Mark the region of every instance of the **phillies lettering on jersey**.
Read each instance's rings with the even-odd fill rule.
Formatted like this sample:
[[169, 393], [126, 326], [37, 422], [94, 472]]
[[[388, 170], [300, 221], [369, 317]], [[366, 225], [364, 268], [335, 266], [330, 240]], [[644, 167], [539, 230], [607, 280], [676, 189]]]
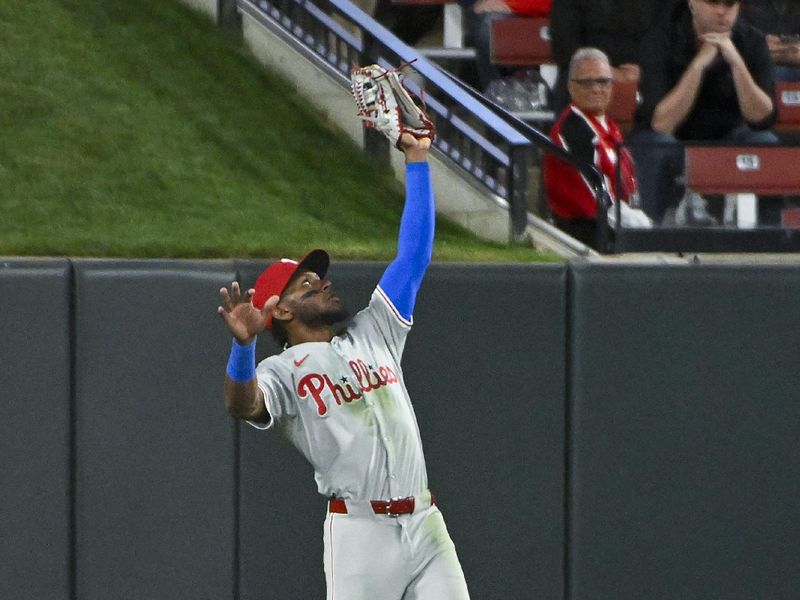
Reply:
[[341, 405], [342, 402], [349, 403], [362, 397], [362, 394], [355, 390], [346, 380], [343, 385], [333, 383], [328, 375], [323, 375], [315, 373], [311, 373], [306, 375], [298, 382], [297, 393], [300, 398], [305, 398], [310, 394], [317, 406], [317, 411], [320, 417], [325, 416], [328, 411], [327, 404], [322, 394], [327, 389], [333, 396], [337, 405]]
[[400, 360], [411, 323], [400, 316], [388, 298], [377, 287], [367, 307], [354, 317], [345, 331], [328, 342], [306, 342], [292, 347], [261, 362], [257, 369], [258, 385], [263, 391], [267, 408], [273, 420], [265, 428], [273, 426], [281, 430], [309, 461], [314, 468], [318, 489], [322, 495], [362, 499], [402, 497], [418, 494], [427, 489], [427, 475], [416, 418], [403, 378]]
[[[323, 397], [323, 393], [326, 389], [337, 404], [348, 403], [361, 399], [364, 394], [387, 385], [399, 383], [399, 379], [390, 366], [382, 366], [376, 369], [359, 359], [348, 362], [356, 378], [358, 390], [350, 384], [348, 376], [344, 376], [339, 379], [340, 383], [333, 383], [327, 374], [309, 373], [301, 378], [297, 386], [297, 393], [300, 398], [305, 398], [310, 394], [316, 404], [319, 416], [324, 417], [328, 411], [328, 404]], [[294, 361], [296, 365], [298, 361]]]

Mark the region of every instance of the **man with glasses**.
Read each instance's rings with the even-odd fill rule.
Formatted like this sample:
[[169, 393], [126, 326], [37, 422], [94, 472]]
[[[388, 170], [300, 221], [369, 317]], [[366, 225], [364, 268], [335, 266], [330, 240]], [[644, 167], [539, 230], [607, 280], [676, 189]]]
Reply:
[[[581, 48], [575, 52], [569, 64], [567, 86], [571, 101], [558, 117], [550, 132], [552, 141], [586, 163], [593, 164], [604, 177], [613, 200], [629, 201], [636, 195], [636, 184], [631, 157], [622, 146], [622, 137], [619, 127], [606, 114], [612, 95], [613, 73], [607, 55], [597, 48]], [[588, 246], [598, 249], [597, 225], [598, 209], [592, 186], [575, 168], [548, 153], [544, 162], [544, 179], [549, 207], [557, 227]]]
[[748, 145], [778, 143], [778, 138], [769, 129], [776, 119], [776, 104], [774, 100], [774, 66], [764, 35], [739, 17], [740, 2], [736, 0], [681, 0], [663, 26], [646, 38], [642, 58], [641, 105], [637, 113], [637, 131], [631, 139], [631, 147], [637, 161], [643, 206], [651, 217], [661, 221], [667, 208], [676, 205], [683, 195], [683, 190], [675, 181], [684, 171], [682, 142], [710, 142]]

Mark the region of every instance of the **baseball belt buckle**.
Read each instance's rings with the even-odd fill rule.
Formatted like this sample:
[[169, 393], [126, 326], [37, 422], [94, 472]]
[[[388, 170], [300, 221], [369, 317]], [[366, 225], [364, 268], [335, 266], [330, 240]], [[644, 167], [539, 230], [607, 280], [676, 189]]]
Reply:
[[414, 507], [414, 497], [394, 497], [389, 500], [386, 509], [386, 516], [393, 518], [398, 518], [400, 515], [413, 513]]

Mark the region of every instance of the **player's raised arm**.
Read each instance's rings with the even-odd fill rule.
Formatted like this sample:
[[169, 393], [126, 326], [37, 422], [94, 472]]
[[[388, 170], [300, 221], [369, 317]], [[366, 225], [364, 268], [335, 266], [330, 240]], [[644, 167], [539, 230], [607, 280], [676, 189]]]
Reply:
[[217, 310], [233, 335], [231, 352], [226, 370], [224, 389], [224, 396], [226, 408], [232, 416], [258, 422], [268, 422], [270, 418], [264, 402], [263, 394], [257, 384], [255, 373], [255, 350], [257, 333], [263, 332], [266, 316], [278, 303], [278, 296], [271, 297], [260, 310], [253, 305], [252, 301], [254, 290], [250, 289], [242, 296], [238, 283], [233, 281], [230, 294], [224, 287], [219, 290], [222, 303]]
[[417, 139], [406, 133], [401, 136], [399, 145], [406, 158], [406, 198], [399, 230], [397, 256], [388, 267], [379, 282], [379, 286], [404, 318], [411, 319], [417, 294], [432, 256], [435, 226], [435, 205], [427, 156], [431, 141], [427, 138]]
[[406, 200], [400, 227], [397, 258], [389, 265], [378, 286], [404, 319], [410, 320], [413, 312], [416, 296], [432, 253], [435, 219], [434, 203], [427, 154], [435, 134], [434, 124], [415, 102], [401, 80], [400, 70], [387, 70], [376, 64], [352, 70], [351, 85], [359, 116], [367, 125], [385, 135], [394, 146], [404, 152], [406, 159]]

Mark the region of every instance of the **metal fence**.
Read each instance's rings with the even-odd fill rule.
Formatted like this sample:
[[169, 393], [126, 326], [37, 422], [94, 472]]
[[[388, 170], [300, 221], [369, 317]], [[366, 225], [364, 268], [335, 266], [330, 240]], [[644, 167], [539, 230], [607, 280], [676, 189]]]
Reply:
[[389, 69], [411, 62], [404, 82], [410, 90], [423, 99], [427, 112], [437, 129], [437, 137], [434, 144], [471, 182], [508, 202], [510, 217], [510, 239], [518, 239], [523, 235], [527, 224], [527, 196], [529, 192], [528, 167], [534, 154], [532, 141], [416, 50], [403, 43], [348, 0], [273, 0], [238, 0], [239, 9], [279, 35], [324, 69], [344, 86], [349, 86], [351, 68], [375, 63]]

